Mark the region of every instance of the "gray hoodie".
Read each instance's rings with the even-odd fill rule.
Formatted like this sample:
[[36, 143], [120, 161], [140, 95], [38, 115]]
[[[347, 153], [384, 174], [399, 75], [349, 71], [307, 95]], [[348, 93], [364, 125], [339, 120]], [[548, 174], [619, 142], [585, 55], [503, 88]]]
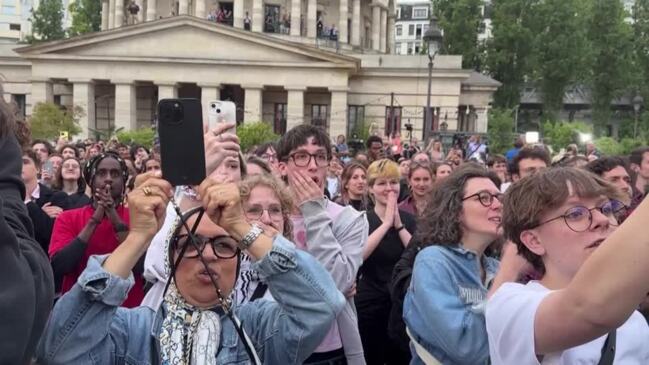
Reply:
[[[362, 252], [367, 241], [369, 227], [365, 212], [358, 212], [350, 206], [343, 207], [324, 198], [319, 200], [308, 201], [299, 206], [304, 222], [306, 233], [306, 250], [314, 256], [325, 268], [331, 275], [338, 289], [344, 294], [354, 285], [358, 271], [362, 263]], [[343, 311], [336, 318], [348, 365], [364, 365], [365, 362], [353, 297], [349, 297]]]

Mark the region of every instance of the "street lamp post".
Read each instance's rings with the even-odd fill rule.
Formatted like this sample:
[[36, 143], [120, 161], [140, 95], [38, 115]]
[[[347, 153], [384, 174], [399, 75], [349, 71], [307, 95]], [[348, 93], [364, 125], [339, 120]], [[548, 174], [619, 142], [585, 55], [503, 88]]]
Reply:
[[632, 102], [635, 114], [634, 129], [634, 139], [637, 138], [637, 131], [639, 115], [639, 112], [642, 106], [644, 101], [642, 96], [638, 94], [633, 98]]
[[428, 80], [427, 99], [423, 138], [425, 145], [428, 143], [428, 138], [432, 129], [431, 95], [433, 61], [440, 49], [443, 41], [443, 36], [441, 31], [437, 24], [437, 18], [433, 15], [430, 20], [430, 24], [423, 36], [423, 40], [427, 47], [427, 53], [429, 61], [428, 66]]

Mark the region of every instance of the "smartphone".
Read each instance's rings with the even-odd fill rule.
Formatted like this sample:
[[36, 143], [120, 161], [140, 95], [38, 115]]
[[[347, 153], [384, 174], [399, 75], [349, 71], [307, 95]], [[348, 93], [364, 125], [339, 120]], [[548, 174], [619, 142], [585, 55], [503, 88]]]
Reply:
[[[209, 101], [208, 117], [209, 129], [213, 129], [220, 123], [236, 123], [236, 106], [234, 102], [230, 101]], [[236, 128], [231, 129], [225, 131], [231, 133], [236, 133]]]
[[67, 140], [69, 140], [69, 133], [66, 131], [61, 131], [60, 133], [60, 137], [62, 137], [66, 139]]
[[54, 171], [53, 163], [52, 162], [48, 160], [49, 161], [44, 162], [42, 167], [42, 171], [45, 173], [49, 174], [52, 178], [53, 177]]
[[203, 137], [202, 107], [199, 99], [180, 98], [182, 99], [161, 99], [158, 104], [158, 117], [157, 130], [160, 142], [161, 166], [163, 176], [172, 186], [193, 185], [198, 185], [206, 178], [204, 142]]

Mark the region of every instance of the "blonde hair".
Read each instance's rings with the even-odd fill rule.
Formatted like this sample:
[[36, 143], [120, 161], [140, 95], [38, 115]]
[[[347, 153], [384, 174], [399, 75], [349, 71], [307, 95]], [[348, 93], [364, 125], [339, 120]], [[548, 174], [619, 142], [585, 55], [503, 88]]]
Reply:
[[284, 229], [283, 236], [292, 241], [293, 239], [293, 228], [290, 216], [294, 206], [293, 199], [285, 185], [281, 180], [269, 174], [263, 174], [259, 175], [249, 175], [239, 183], [239, 188], [242, 202], [247, 201], [250, 197], [251, 191], [258, 186], [264, 186], [270, 188], [276, 195], [279, 199], [284, 220], [283, 229]]
[[367, 169], [367, 176], [368, 186], [373, 186], [374, 182], [379, 178], [400, 179], [401, 175], [399, 169], [399, 165], [395, 162], [391, 160], [387, 159], [382, 159], [373, 162]]

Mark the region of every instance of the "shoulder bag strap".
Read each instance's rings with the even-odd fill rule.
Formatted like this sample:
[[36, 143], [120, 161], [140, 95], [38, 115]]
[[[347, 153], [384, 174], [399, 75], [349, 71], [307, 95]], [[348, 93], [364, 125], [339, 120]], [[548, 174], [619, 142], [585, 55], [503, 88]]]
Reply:
[[615, 357], [616, 334], [616, 330], [609, 333], [602, 348], [601, 353], [601, 357], [598, 365], [612, 365]]

